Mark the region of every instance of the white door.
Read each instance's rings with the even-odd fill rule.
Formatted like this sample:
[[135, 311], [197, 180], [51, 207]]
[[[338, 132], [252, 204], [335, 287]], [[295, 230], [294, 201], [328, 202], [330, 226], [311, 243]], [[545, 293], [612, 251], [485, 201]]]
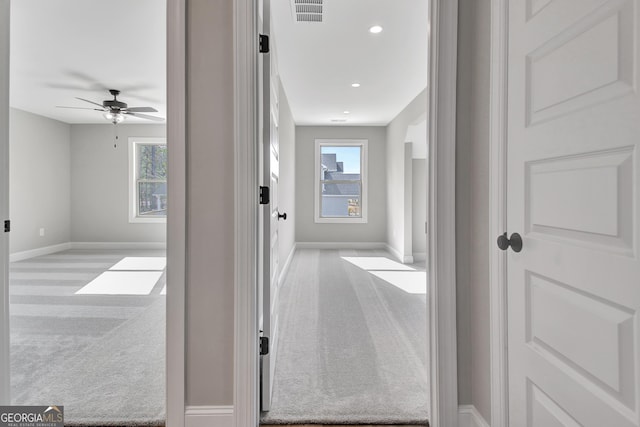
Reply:
[[554, 427], [559, 426], [640, 426], [640, 340], [638, 314], [640, 302], [640, 98], [638, 94], [638, 19], [640, 8], [636, 0], [520, 0], [509, 2], [508, 143], [508, 233], [520, 232], [524, 242], [521, 253], [508, 249], [509, 400], [510, 426]]
[[10, 405], [9, 388], [9, 314], [8, 271], [9, 249], [9, 234], [4, 229], [4, 220], [9, 219], [9, 25], [10, 21], [9, 6], [9, 0], [0, 0], [0, 378], [0, 405]]
[[[269, 187], [269, 203], [263, 205], [260, 223], [262, 228], [261, 237], [260, 299], [261, 321], [260, 327], [262, 337], [269, 338], [268, 353], [261, 355], [261, 411], [270, 411], [277, 345], [277, 304], [279, 263], [278, 221], [281, 217], [278, 210], [279, 160], [278, 127], [278, 100], [279, 84], [273, 40], [270, 35], [269, 53], [261, 53], [261, 104], [260, 120], [261, 124], [261, 186]], [[263, 0], [261, 17], [262, 27], [261, 34], [269, 35], [270, 29], [270, 0]]]

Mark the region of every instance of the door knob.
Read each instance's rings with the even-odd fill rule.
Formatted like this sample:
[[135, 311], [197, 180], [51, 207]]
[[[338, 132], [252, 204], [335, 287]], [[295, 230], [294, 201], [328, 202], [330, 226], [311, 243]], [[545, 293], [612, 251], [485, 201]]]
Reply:
[[507, 234], [506, 232], [498, 237], [497, 242], [498, 247], [502, 250], [507, 250], [511, 246], [512, 250], [517, 253], [521, 251], [523, 246], [523, 242], [521, 236], [517, 233], [513, 233], [510, 238], [507, 238]]
[[281, 217], [283, 220], [287, 220], [287, 215], [286, 213], [282, 214], [281, 215], [278, 211], [278, 219], [279, 221]]

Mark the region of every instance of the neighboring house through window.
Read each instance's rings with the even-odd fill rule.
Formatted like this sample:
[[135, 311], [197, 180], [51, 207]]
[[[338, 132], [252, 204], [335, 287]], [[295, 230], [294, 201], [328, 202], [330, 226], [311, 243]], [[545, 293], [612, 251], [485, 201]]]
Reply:
[[137, 137], [129, 139], [129, 222], [146, 222], [157, 223], [166, 221], [167, 203], [167, 150], [165, 138], [144, 138]]
[[367, 140], [335, 140], [317, 139], [315, 154], [315, 223], [367, 223]]

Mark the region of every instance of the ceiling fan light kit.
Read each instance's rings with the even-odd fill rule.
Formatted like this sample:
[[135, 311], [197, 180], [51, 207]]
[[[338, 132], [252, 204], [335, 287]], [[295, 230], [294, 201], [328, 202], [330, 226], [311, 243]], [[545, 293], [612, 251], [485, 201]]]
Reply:
[[106, 119], [114, 124], [117, 124], [122, 122], [125, 120], [125, 116], [123, 114], [108, 112], [103, 114], [104, 118]]

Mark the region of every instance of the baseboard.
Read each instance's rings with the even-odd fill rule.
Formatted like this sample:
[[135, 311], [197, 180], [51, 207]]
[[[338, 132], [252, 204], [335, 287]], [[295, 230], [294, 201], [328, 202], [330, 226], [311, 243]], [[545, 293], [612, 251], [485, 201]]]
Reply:
[[122, 249], [166, 249], [166, 242], [71, 242], [71, 249], [85, 249], [89, 250], [98, 249], [115, 249], [113, 250]]
[[426, 252], [415, 253], [414, 251], [413, 256], [414, 262], [425, 261], [426, 261]]
[[234, 410], [233, 406], [187, 406], [185, 409], [185, 427], [234, 427], [235, 422], [234, 417]]
[[288, 256], [280, 272], [278, 279], [278, 284], [279, 284], [278, 288], [282, 285], [287, 274], [292, 260], [295, 253], [297, 247], [297, 243], [294, 242], [294, 243]]
[[414, 261], [414, 257], [410, 255], [405, 255], [390, 245], [386, 244], [384, 246], [387, 251], [394, 257], [399, 261], [404, 264], [412, 264]]
[[24, 260], [40, 256], [48, 255], [54, 253], [71, 249], [71, 243], [70, 242], [48, 246], [25, 251], [17, 252], [10, 254], [9, 261], [11, 262], [15, 262]]
[[490, 427], [490, 426], [477, 410], [474, 405], [459, 405], [459, 421], [458, 426], [461, 427]]
[[25, 251], [17, 252], [10, 254], [9, 261], [14, 262], [21, 261], [40, 256], [48, 255], [54, 253], [72, 249], [83, 249], [87, 250], [102, 249], [108, 250], [131, 249], [166, 249], [166, 242], [67, 242], [59, 244], [43, 247]]
[[296, 245], [297, 249], [384, 249], [386, 245], [382, 242], [297, 242]]

